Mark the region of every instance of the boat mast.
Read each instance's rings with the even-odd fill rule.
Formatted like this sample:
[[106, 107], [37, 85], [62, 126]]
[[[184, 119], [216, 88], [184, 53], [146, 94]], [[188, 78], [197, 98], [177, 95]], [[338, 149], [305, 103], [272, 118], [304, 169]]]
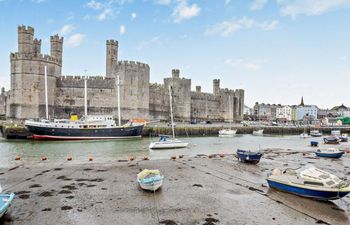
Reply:
[[175, 137], [175, 133], [174, 124], [173, 117], [172, 102], [172, 96], [171, 89], [172, 89], [170, 85], [169, 84], [169, 88], [170, 104], [170, 112], [171, 118], [172, 134], [174, 139]]
[[86, 69], [85, 71], [84, 86], [84, 108], [85, 116], [87, 116], [87, 82], [86, 73]]
[[120, 102], [120, 78], [118, 74], [117, 79], [117, 91], [118, 105], [117, 103], [118, 111], [118, 125], [121, 126], [121, 117]]
[[48, 108], [48, 94], [47, 79], [47, 66], [45, 66], [44, 69], [45, 86], [45, 105], [46, 113], [46, 117], [47, 121], [49, 119]]

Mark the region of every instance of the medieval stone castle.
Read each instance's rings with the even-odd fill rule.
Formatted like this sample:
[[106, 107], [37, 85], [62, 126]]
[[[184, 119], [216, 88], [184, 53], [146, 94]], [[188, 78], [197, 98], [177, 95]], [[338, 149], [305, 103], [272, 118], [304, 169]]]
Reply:
[[34, 38], [34, 31], [33, 27], [18, 26], [18, 52], [10, 54], [11, 68], [11, 88], [8, 92], [2, 91], [1, 95], [5, 102], [3, 106], [5, 107], [6, 117], [16, 119], [45, 118], [45, 65], [47, 69], [48, 101], [50, 118], [67, 118], [73, 113], [84, 115], [84, 79], [87, 79], [88, 114], [110, 114], [117, 115], [117, 94], [116, 77], [119, 76], [121, 81], [120, 92], [122, 121], [134, 118], [142, 118], [150, 120], [166, 121], [169, 119], [170, 103], [168, 87], [172, 85], [174, 106], [174, 116], [176, 121], [189, 121], [193, 120], [202, 121], [238, 121], [242, 120], [244, 104], [244, 90], [240, 89], [235, 90], [221, 89], [219, 79], [213, 80], [213, 93], [203, 93], [200, 86], [196, 86], [196, 90], [191, 92], [191, 79], [181, 78], [179, 69], [173, 69], [171, 77], [165, 78], [163, 84], [150, 83], [150, 68], [148, 64], [132, 61], [118, 61], [118, 42], [114, 40], [106, 40], [106, 75], [90, 77], [80, 76], [62, 76], [62, 62], [63, 38], [56, 35], [50, 37], [50, 55], [41, 54], [41, 40]]

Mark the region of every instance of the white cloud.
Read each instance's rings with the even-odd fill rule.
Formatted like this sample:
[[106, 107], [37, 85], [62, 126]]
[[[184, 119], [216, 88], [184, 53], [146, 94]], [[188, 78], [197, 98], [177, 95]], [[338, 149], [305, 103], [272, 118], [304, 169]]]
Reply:
[[154, 2], [155, 4], [164, 5], [169, 5], [171, 2], [171, 0], [155, 0]]
[[61, 29], [59, 33], [60, 33], [60, 35], [64, 36], [70, 34], [75, 28], [76, 27], [72, 24], [67, 24], [65, 25], [61, 28]]
[[156, 36], [152, 38], [152, 39], [144, 41], [140, 43], [139, 44], [137, 47], [138, 50], [141, 50], [148, 46], [158, 44], [160, 44], [160, 36]]
[[250, 5], [250, 10], [254, 11], [263, 9], [264, 7], [268, 2], [268, 0], [253, 0], [251, 4]]
[[178, 0], [178, 4], [175, 8], [172, 14], [175, 23], [179, 23], [183, 21], [183, 20], [187, 20], [192, 18], [198, 16], [201, 10], [201, 8], [196, 4], [188, 5], [187, 0]]
[[137, 16], [137, 14], [136, 13], [132, 13], [131, 16], [131, 21], [135, 20]]
[[261, 69], [262, 67], [262, 63], [264, 63], [263, 61], [259, 60], [252, 61], [250, 62], [243, 59], [227, 59], [223, 62], [226, 64], [230, 66], [236, 67], [240, 67], [250, 71], [257, 71]]
[[103, 8], [104, 6], [103, 4], [94, 0], [92, 0], [85, 5], [89, 8], [95, 9], [93, 10], [98, 10]]
[[97, 17], [97, 18], [99, 21], [103, 21], [106, 20], [109, 16], [113, 15], [113, 13], [111, 9], [109, 8], [107, 8], [103, 10]]
[[124, 25], [121, 25], [119, 29], [119, 34], [121, 35], [125, 34], [126, 29]]
[[294, 20], [298, 15], [302, 15], [311, 16], [320, 15], [326, 13], [330, 11], [338, 10], [344, 8], [349, 8], [350, 6], [350, 0], [276, 0], [277, 2], [281, 7], [281, 11], [282, 15], [292, 17]]
[[67, 46], [72, 47], [77, 47], [81, 45], [85, 39], [86, 36], [82, 34], [78, 33], [71, 35], [66, 42]]
[[231, 36], [238, 31], [243, 29], [247, 29], [258, 28], [263, 30], [268, 31], [275, 29], [276, 29], [279, 23], [277, 20], [269, 21], [258, 22], [253, 19], [245, 17], [242, 18], [238, 20], [226, 21], [219, 23], [218, 23], [211, 27], [206, 30], [205, 34], [208, 35], [220, 35], [224, 37], [228, 37]]

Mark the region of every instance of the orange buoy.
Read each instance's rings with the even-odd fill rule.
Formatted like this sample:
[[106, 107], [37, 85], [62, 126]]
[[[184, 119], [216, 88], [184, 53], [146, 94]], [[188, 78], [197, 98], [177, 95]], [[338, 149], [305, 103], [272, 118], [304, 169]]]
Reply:
[[346, 153], [350, 153], [350, 150], [346, 150]]
[[306, 153], [303, 153], [303, 156], [306, 156]]
[[213, 155], [211, 153], [208, 157], [211, 159], [212, 157], [213, 159]]
[[44, 156], [40, 159], [43, 161], [47, 160], [47, 157]]
[[225, 155], [224, 154], [220, 154], [220, 156], [222, 159]]
[[143, 159], [145, 160], [149, 160], [149, 157], [148, 156], [144, 156]]
[[67, 161], [71, 161], [72, 159], [71, 155], [70, 157], [69, 155], [67, 158]]
[[129, 161], [131, 161], [135, 160], [135, 157], [133, 156], [129, 156]]
[[93, 157], [91, 156], [89, 156], [88, 160], [91, 161], [93, 161]]
[[20, 156], [18, 155], [16, 155], [15, 160], [20, 160]]
[[185, 155], [180, 155], [179, 158], [183, 158], [184, 156]]
[[176, 160], [176, 156], [171, 156], [172, 161], [173, 160]]

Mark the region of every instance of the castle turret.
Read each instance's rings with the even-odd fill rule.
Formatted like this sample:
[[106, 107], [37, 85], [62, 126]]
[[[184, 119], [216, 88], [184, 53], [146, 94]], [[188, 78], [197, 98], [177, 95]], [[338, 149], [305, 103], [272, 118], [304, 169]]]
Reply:
[[173, 69], [172, 72], [172, 78], [179, 78], [180, 76], [180, 70], [178, 69]]
[[33, 42], [34, 32], [34, 28], [33, 28], [29, 26], [27, 27], [23, 25], [22, 26], [18, 26], [18, 52], [21, 54], [32, 54], [33, 52]]
[[33, 42], [33, 52], [35, 56], [39, 56], [41, 53], [41, 39], [38, 40], [36, 37]]
[[220, 92], [220, 79], [214, 79], [213, 82], [213, 93], [214, 95], [218, 95]]
[[107, 40], [106, 43], [106, 76], [109, 77], [113, 77], [114, 72], [115, 74], [117, 63], [118, 65], [118, 41], [114, 40]]
[[57, 33], [56, 35], [50, 37], [51, 49], [51, 57], [57, 60], [59, 64], [62, 64], [62, 60], [63, 44], [63, 37], [59, 37]]
[[196, 92], [200, 93], [201, 91], [201, 86], [196, 86]]

